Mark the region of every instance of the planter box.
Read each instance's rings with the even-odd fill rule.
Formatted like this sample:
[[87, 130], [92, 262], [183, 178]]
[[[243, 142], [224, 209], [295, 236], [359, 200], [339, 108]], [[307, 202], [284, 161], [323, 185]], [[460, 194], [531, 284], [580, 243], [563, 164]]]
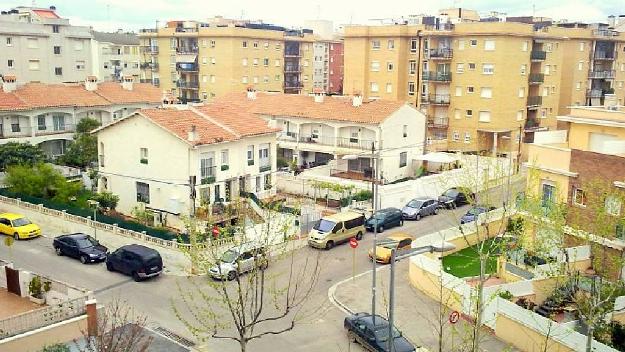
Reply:
[[34, 303], [41, 305], [45, 304], [45, 297], [40, 298], [32, 297], [34, 296], [29, 296], [29, 300]]
[[148, 164], [148, 159], [142, 159], [141, 158], [140, 163], [144, 164]]
[[271, 169], [271, 165], [265, 165], [267, 166], [263, 166], [259, 167], [259, 172], [263, 172], [270, 171]]
[[221, 171], [224, 171], [229, 170], [229, 165], [221, 165]]
[[251, 166], [254, 165], [254, 160], [248, 160], [247, 164], [249, 165], [247, 166]]
[[214, 176], [212, 177], [206, 177], [201, 180], [201, 184], [211, 184], [215, 182], [215, 178]]

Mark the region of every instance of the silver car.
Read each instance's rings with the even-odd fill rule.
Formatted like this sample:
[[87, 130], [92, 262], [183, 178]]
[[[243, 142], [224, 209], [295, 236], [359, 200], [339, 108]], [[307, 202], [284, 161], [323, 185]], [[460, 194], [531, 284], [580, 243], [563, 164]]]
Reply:
[[423, 197], [417, 197], [408, 202], [404, 208], [402, 208], [402, 216], [404, 219], [419, 220], [423, 217], [429, 215], [434, 215], [438, 214], [439, 208], [439, 202], [433, 198]]
[[251, 242], [235, 246], [224, 252], [216, 264], [209, 269], [210, 276], [216, 279], [225, 280], [233, 280], [240, 274], [252, 271], [255, 269], [265, 270], [269, 264], [267, 252], [264, 246]]

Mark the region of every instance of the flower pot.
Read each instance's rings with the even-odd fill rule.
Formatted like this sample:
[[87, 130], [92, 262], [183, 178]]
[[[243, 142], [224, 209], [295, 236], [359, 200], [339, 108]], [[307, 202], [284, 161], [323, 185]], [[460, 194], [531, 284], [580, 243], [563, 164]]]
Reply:
[[29, 296], [29, 300], [34, 303], [41, 305], [45, 304], [45, 297], [38, 298], [33, 296]]

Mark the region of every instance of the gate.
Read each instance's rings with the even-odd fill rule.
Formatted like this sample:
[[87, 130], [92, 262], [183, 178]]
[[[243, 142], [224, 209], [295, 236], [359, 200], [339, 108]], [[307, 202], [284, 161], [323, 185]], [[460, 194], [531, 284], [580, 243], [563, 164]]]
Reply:
[[21, 293], [19, 277], [19, 270], [16, 270], [11, 268], [7, 266], [5, 266], [6, 279], [7, 283], [7, 291], [15, 294], [21, 297]]

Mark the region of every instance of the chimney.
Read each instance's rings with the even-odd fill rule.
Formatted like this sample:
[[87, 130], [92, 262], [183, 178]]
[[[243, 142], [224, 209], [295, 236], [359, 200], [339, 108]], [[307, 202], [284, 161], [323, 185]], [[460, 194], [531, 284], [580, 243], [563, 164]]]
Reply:
[[355, 92], [352, 99], [352, 104], [354, 107], [358, 107], [362, 105], [363, 101], [363, 98], [361, 93], [359, 92]]
[[314, 97], [314, 101], [317, 103], [323, 103], [325, 94], [322, 88], [314, 88], [313, 93]]
[[199, 138], [195, 125], [193, 125], [192, 124], [191, 129], [188, 133], [188, 141], [191, 142], [196, 142], [200, 139]]
[[17, 87], [16, 78], [14, 75], [6, 75], [3, 77], [3, 81], [2, 88], [5, 93], [9, 93], [15, 91]]
[[96, 76], [87, 76], [86, 80], [85, 81], [85, 89], [88, 91], [93, 91], [97, 90], [98, 87], [97, 78]]
[[618, 100], [615, 94], [605, 94], [604, 97], [604, 106], [606, 109], [613, 110], [618, 106]]
[[122, 88], [125, 90], [132, 91], [133, 89], [133, 77], [131, 76], [123, 76], [122, 81]]
[[252, 86], [248, 86], [247, 89], [247, 98], [250, 100], [255, 100], [257, 96], [256, 94], [256, 90]]

